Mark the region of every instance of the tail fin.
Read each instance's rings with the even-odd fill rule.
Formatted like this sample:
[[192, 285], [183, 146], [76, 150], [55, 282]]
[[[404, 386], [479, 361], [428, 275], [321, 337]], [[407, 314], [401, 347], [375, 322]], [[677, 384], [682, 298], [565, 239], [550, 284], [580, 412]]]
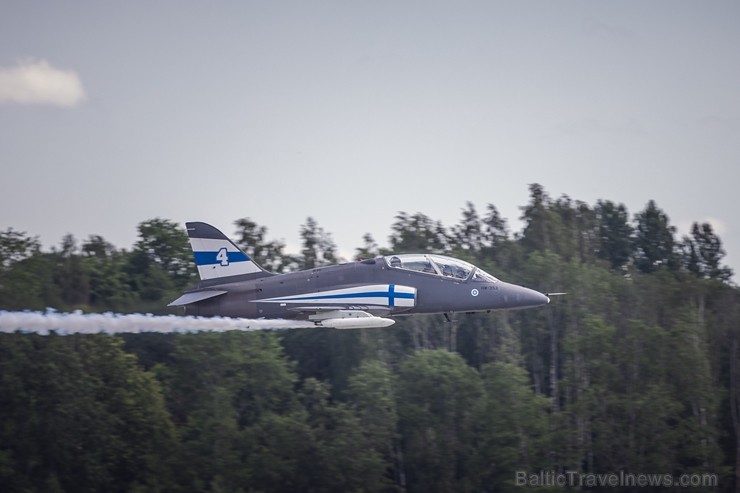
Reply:
[[256, 263], [219, 230], [208, 224], [200, 222], [187, 222], [186, 226], [191, 246], [200, 277], [203, 281], [240, 275], [257, 274], [269, 274]]

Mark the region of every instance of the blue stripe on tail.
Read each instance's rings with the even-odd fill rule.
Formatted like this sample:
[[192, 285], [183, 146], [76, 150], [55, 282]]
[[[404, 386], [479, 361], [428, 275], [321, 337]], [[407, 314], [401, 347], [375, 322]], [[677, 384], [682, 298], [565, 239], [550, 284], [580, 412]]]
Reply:
[[242, 262], [251, 260], [247, 255], [240, 251], [234, 252], [226, 252], [226, 259], [219, 259], [219, 252], [215, 251], [210, 251], [208, 252], [193, 252], [196, 264], [197, 265], [213, 265], [217, 264], [222, 265], [227, 265], [234, 262]]

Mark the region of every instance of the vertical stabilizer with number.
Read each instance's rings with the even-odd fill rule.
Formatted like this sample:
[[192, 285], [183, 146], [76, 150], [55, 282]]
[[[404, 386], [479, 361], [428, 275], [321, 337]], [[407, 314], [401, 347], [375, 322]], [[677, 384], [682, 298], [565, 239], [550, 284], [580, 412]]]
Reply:
[[219, 230], [208, 224], [200, 222], [187, 222], [186, 226], [197, 269], [201, 280], [205, 281], [236, 276], [255, 275], [270, 275]]

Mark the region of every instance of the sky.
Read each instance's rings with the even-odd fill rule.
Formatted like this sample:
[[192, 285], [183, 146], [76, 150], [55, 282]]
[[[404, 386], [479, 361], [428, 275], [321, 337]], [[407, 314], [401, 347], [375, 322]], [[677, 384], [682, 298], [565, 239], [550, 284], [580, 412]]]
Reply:
[[130, 248], [137, 240], [136, 224], [159, 216], [180, 223], [193, 220], [208, 222], [232, 236], [236, 219], [247, 217], [268, 228], [268, 239], [282, 239], [293, 253], [300, 249], [299, 229], [310, 215], [330, 234], [345, 258], [350, 258], [368, 232], [384, 247], [397, 212], [421, 212], [450, 226], [458, 222], [468, 200], [481, 212], [492, 202], [517, 232], [530, 183], [540, 183], [553, 199], [563, 195], [594, 205], [599, 198], [625, 204], [632, 215], [653, 199], [683, 235], [694, 221], [711, 222], [728, 252], [725, 262], [740, 272], [740, 229], [736, 196], [740, 178], [740, 2], [679, 0], [529, 1], [189, 1], [132, 2], [0, 0], [0, 231], [10, 227], [38, 237], [47, 249], [70, 233], [82, 240], [95, 233], [120, 248]]

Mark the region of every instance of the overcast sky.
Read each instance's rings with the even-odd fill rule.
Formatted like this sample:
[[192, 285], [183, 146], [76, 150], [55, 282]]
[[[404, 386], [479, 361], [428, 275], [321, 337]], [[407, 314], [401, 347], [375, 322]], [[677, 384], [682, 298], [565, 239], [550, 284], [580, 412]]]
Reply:
[[633, 215], [653, 198], [683, 233], [693, 221], [711, 221], [724, 242], [730, 266], [740, 272], [740, 230], [737, 199], [740, 180], [740, 3], [736, 1], [415, 1], [251, 1], [209, 2], [180, 0], [168, 2], [0, 2], [0, 231], [9, 227], [39, 236], [46, 247], [57, 244], [66, 232], [82, 239], [97, 233], [118, 247], [131, 248], [139, 221], [157, 217], [210, 222], [231, 236], [235, 218], [248, 217], [269, 228], [269, 237], [287, 241], [290, 250], [298, 251], [300, 226], [310, 215], [332, 235], [341, 252], [349, 257], [368, 231], [384, 246], [397, 211], [421, 212], [452, 226], [469, 200], [482, 211], [493, 202], [516, 230], [530, 183], [541, 183], [554, 199], [563, 194], [593, 205], [600, 198], [624, 203]]

